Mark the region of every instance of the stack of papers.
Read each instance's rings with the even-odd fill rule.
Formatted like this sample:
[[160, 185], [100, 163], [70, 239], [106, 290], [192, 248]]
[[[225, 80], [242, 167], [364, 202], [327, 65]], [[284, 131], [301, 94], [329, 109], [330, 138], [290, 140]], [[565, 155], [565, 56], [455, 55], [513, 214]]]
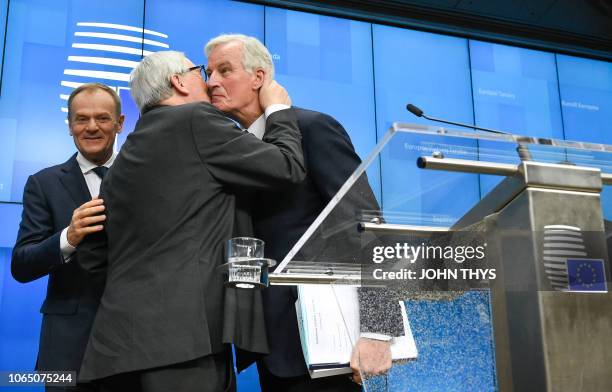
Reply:
[[[353, 347], [360, 335], [360, 320], [357, 288], [348, 286], [316, 285], [300, 285], [298, 288], [299, 298], [296, 302], [296, 310], [301, 341], [306, 363], [312, 378], [325, 377], [339, 374], [352, 373], [349, 364]], [[410, 327], [404, 303], [400, 301], [404, 330], [404, 336], [393, 338], [391, 348], [393, 360], [416, 358], [418, 353]]]

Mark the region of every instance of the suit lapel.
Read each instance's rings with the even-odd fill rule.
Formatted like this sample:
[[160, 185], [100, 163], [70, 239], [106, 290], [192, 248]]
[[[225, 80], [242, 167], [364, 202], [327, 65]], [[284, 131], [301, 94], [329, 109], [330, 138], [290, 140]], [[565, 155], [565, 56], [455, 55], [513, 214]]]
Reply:
[[79, 206], [92, 199], [80, 168], [76, 159], [76, 153], [61, 167], [62, 173], [60, 177], [61, 182], [77, 206]]

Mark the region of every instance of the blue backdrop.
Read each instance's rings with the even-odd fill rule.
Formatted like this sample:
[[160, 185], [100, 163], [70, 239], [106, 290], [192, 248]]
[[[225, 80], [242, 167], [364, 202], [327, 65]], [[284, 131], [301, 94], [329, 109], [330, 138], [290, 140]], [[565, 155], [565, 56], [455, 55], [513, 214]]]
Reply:
[[[74, 0], [11, 0], [7, 16], [7, 0], [0, 1], [0, 35], [8, 22], [2, 66], [2, 88], [0, 92], [0, 370], [31, 370], [35, 363], [40, 317], [38, 311], [46, 285], [46, 278], [21, 286], [10, 277], [10, 255], [20, 219], [22, 192], [27, 176], [43, 168], [65, 161], [75, 150], [65, 122], [67, 96], [80, 82], [99, 81], [115, 87], [123, 98], [126, 127], [117, 144], [119, 148], [139, 116], [127, 89], [127, 75], [143, 54], [165, 49], [182, 50], [197, 64], [206, 62], [202, 45], [216, 34], [238, 32], [262, 38], [273, 55], [279, 81], [288, 88], [295, 105], [330, 113], [346, 127], [361, 158], [365, 156], [394, 121], [425, 123], [404, 110], [407, 102], [415, 103], [433, 116], [529, 135], [612, 143], [612, 64], [605, 62], [330, 17], [224, 0], [145, 1], [125, 0], [90, 1]], [[389, 151], [368, 173], [373, 188], [384, 208], [424, 224], [453, 222], [498, 182], [499, 178], [466, 174], [431, 172], [424, 174], [415, 168], [410, 153]], [[241, 390], [258, 390], [253, 369], [241, 376]], [[612, 218], [612, 195], [606, 190], [603, 198], [606, 217]]]

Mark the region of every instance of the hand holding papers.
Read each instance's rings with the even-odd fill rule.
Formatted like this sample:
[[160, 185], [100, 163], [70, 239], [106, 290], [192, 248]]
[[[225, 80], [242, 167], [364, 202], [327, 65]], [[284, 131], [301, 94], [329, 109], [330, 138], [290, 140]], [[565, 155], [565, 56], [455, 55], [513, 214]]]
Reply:
[[[299, 298], [296, 304], [301, 341], [306, 363], [312, 378], [324, 377], [352, 372], [349, 366], [353, 347], [359, 338], [359, 307], [356, 287], [346, 286], [306, 285], [298, 286]], [[400, 302], [404, 327], [404, 336], [394, 338], [391, 343], [392, 360], [417, 358], [417, 349], [410, 329], [404, 304]]]
[[353, 350], [351, 358], [350, 366], [353, 372], [353, 381], [361, 385], [362, 381], [361, 375], [377, 375], [386, 373], [392, 366], [392, 355], [390, 347], [391, 341], [384, 341], [361, 337], [357, 342]]

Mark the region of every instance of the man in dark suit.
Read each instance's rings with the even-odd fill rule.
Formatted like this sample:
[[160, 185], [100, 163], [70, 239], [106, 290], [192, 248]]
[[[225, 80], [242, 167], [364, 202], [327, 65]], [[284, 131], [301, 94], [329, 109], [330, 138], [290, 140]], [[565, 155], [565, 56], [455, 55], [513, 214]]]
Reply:
[[[195, 66], [181, 52], [156, 52], [144, 58], [131, 74], [131, 93], [143, 114], [130, 134], [102, 185], [101, 195], [105, 201], [107, 218], [104, 232], [87, 240], [79, 249], [86, 271], [107, 270], [106, 286], [94, 323], [81, 370], [81, 378], [99, 380], [102, 390], [159, 391], [222, 391], [235, 389], [229, 346], [223, 343], [223, 277], [218, 268], [224, 261], [224, 243], [234, 235], [236, 223], [234, 190], [264, 190], [278, 189], [303, 180], [305, 173], [297, 121], [292, 109], [280, 110], [270, 115], [263, 141], [243, 131], [209, 103], [206, 85], [201, 73], [203, 66]], [[262, 107], [267, 108], [273, 103], [290, 103], [287, 92], [276, 83], [261, 79], [259, 86]]]
[[[24, 190], [22, 219], [12, 258], [11, 269], [14, 279], [24, 283], [48, 275], [47, 295], [41, 309], [43, 317], [36, 370], [63, 370], [78, 371], [101, 294], [102, 286], [98, 280], [81, 269], [74, 251], [87, 235], [101, 230], [105, 215], [97, 215], [104, 210], [103, 200], [97, 198], [103, 173], [112, 165], [115, 157], [113, 150], [116, 134], [122, 131], [124, 117], [121, 113], [121, 102], [114, 90], [102, 84], [85, 84], [73, 90], [68, 100], [68, 120], [69, 128], [78, 152], [63, 164], [45, 169], [29, 177]], [[92, 390], [93, 385], [80, 385], [65, 390], [84, 391]], [[58, 387], [51, 387], [46, 390], [64, 390]]]
[[[255, 235], [265, 241], [265, 255], [280, 262], [361, 162], [345, 130], [335, 119], [325, 114], [308, 110], [294, 108], [302, 135], [302, 143], [307, 170], [306, 179], [301, 183], [281, 193], [267, 193], [256, 199], [252, 208]], [[208, 58], [209, 92], [212, 104], [236, 120], [251, 133], [261, 138], [266, 121], [265, 115], [258, 105], [258, 91], [253, 87], [258, 79], [274, 77], [274, 67], [270, 53], [256, 38], [239, 35], [222, 35], [208, 42], [205, 49]], [[308, 375], [301, 349], [294, 302], [298, 299], [294, 287], [273, 286], [263, 291], [264, 310], [270, 353], [257, 361], [260, 383], [264, 391], [328, 391], [360, 389], [345, 376], [329, 377], [313, 380]], [[370, 333], [362, 334], [354, 349], [351, 363], [356, 381], [360, 382], [359, 369], [368, 374], [384, 373], [391, 365], [390, 338], [401, 334], [399, 312], [392, 311], [384, 316], [395, 321], [374, 330], [366, 327]], [[356, 210], [366, 207], [377, 209], [377, 203], [369, 186], [365, 184], [361, 205], [354, 205]], [[250, 360], [242, 361], [247, 353], [239, 353], [239, 367], [245, 367]]]

